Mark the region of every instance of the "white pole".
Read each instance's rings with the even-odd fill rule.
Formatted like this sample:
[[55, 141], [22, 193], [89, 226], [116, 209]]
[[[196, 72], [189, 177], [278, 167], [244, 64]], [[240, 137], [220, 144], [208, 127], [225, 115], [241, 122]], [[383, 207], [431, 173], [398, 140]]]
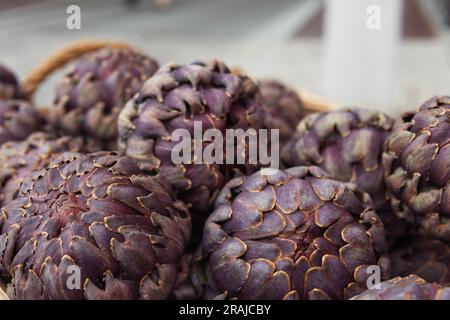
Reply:
[[392, 112], [391, 108], [393, 103], [394, 81], [397, 52], [401, 38], [402, 0], [326, 0], [325, 29], [325, 91], [328, 98], [345, 105], [357, 105]]

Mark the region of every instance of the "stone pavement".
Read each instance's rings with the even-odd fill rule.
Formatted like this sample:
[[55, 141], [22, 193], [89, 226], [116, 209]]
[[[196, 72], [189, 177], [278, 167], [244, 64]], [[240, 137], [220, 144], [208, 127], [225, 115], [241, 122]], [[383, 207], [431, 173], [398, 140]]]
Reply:
[[[319, 39], [293, 38], [295, 33], [319, 7], [320, 2], [315, 0], [175, 0], [173, 7], [165, 11], [154, 10], [148, 1], [143, 1], [135, 10], [130, 10], [119, 0], [80, 0], [76, 1], [62, 0], [41, 0], [36, 4], [0, 11], [0, 61], [10, 66], [22, 76], [46, 56], [70, 42], [85, 39], [107, 39], [128, 41], [163, 63], [170, 61], [184, 63], [203, 58], [222, 58], [229, 66], [239, 66], [256, 77], [273, 77], [278, 78], [300, 89], [304, 89], [317, 95], [324, 96], [322, 73], [323, 68], [322, 43]], [[396, 96], [390, 108], [395, 112], [416, 107], [419, 102], [434, 94], [450, 93], [450, 34], [447, 32], [432, 40], [408, 41], [403, 43], [396, 69], [397, 79], [395, 83]], [[82, 29], [70, 31], [65, 27], [66, 7], [70, 4], [79, 4], [82, 11]], [[59, 75], [55, 75], [40, 91], [37, 97], [40, 105], [51, 101], [53, 83]]]

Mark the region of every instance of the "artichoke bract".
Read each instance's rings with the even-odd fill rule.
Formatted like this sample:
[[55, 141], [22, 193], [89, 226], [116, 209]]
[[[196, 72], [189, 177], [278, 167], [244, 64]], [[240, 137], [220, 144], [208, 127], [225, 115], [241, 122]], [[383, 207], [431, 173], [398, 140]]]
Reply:
[[304, 115], [304, 106], [298, 94], [292, 89], [280, 82], [275, 80], [261, 80], [258, 84], [262, 97], [263, 105], [266, 111], [265, 124], [266, 128], [280, 130], [280, 143], [282, 144], [288, 141], [294, 134], [298, 124]]
[[42, 128], [44, 124], [44, 121], [39, 113], [31, 103], [25, 100], [0, 100], [0, 144], [10, 141], [19, 141], [25, 139], [32, 133]]
[[169, 184], [156, 172], [142, 172], [131, 158], [105, 152], [83, 155], [68, 152], [56, 157], [47, 169], [35, 172], [30, 178], [23, 181], [18, 198], [2, 208], [0, 224], [0, 269], [12, 277], [7, 292], [12, 299], [166, 299], [175, 286], [180, 261], [191, 232], [190, 216], [183, 203], [175, 200]]
[[0, 100], [19, 99], [23, 98], [23, 94], [22, 94], [20, 86], [15, 75], [9, 70], [5, 66], [0, 65]]
[[[173, 141], [172, 134], [176, 129], [184, 129], [190, 133], [189, 143], [195, 144], [195, 128], [200, 124], [200, 135], [209, 129], [219, 130], [225, 138], [225, 129], [262, 129], [265, 113], [260, 101], [261, 97], [255, 82], [246, 76], [233, 74], [223, 62], [214, 60], [206, 62], [196, 62], [185, 65], [167, 64], [143, 85], [142, 90], [126, 106], [119, 116], [119, 150], [139, 161], [142, 168], [157, 166], [169, 180], [178, 193], [178, 197], [191, 206], [194, 220], [208, 212], [217, 193], [227, 178], [227, 165], [218, 163], [208, 163], [204, 161], [175, 164], [172, 158], [172, 150], [180, 141]], [[202, 139], [201, 143], [204, 147], [215, 140]], [[225, 163], [225, 154], [220, 160]]]
[[54, 104], [49, 113], [50, 125], [62, 135], [84, 136], [88, 145], [92, 144], [91, 149], [99, 149], [95, 146], [100, 143], [100, 148], [111, 150], [116, 149], [117, 139], [117, 117], [126, 103], [141, 87], [142, 83], [155, 73], [158, 67], [157, 62], [131, 49], [104, 48], [96, 52], [85, 55], [72, 65], [56, 89]]
[[37, 132], [30, 135], [26, 140], [17, 142], [7, 142], [0, 146], [0, 204], [2, 205], [10, 202], [17, 196], [19, 189], [20, 183], [33, 172], [46, 168], [54, 157], [61, 153], [68, 151], [77, 152], [84, 152], [84, 147], [83, 140], [80, 138], [66, 136], [56, 139], [47, 133]]
[[450, 244], [450, 96], [439, 96], [430, 99], [423, 104], [416, 113], [405, 114], [398, 120], [392, 133], [386, 141], [383, 156], [383, 164], [385, 172], [385, 179], [391, 206], [398, 216], [412, 223], [417, 223], [427, 235], [443, 240]]
[[435, 283], [429, 283], [423, 279], [415, 275], [412, 275], [407, 277], [397, 277], [381, 283], [379, 289], [373, 288], [366, 291], [352, 298], [354, 300], [450, 300], [450, 287], [444, 287]]
[[355, 185], [329, 179], [327, 174], [319, 167], [296, 167], [267, 176], [259, 172], [247, 177], [239, 177], [229, 181], [219, 195], [216, 202], [216, 208], [206, 221], [198, 264], [203, 266], [203, 276], [206, 280], [203, 296], [208, 298], [267, 299], [346, 299], [366, 289], [366, 282], [374, 269], [381, 278], [388, 276], [389, 262], [385, 255], [386, 247], [383, 223], [372, 209], [365, 204], [369, 196], [356, 190]]
[[436, 239], [429, 239], [418, 236], [403, 239], [403, 243], [391, 251], [389, 255], [391, 262], [391, 274], [394, 276], [407, 276], [411, 274], [417, 275], [429, 282], [438, 283], [444, 285], [450, 285], [450, 246]]
[[282, 159], [288, 166], [309, 165], [315, 165], [319, 166], [329, 173], [334, 179], [346, 182], [353, 182], [372, 197], [376, 209], [386, 207], [384, 177], [384, 173], [381, 161], [383, 149], [383, 144], [390, 132], [394, 123], [393, 119], [381, 112], [357, 108], [317, 113], [309, 115], [301, 121], [296, 134], [282, 150]]

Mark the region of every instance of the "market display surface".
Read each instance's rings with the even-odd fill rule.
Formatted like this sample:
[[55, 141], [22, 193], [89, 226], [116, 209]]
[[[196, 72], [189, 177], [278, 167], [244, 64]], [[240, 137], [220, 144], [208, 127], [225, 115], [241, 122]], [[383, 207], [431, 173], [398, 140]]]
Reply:
[[[0, 299], [205, 299], [257, 299], [450, 300], [450, 96], [435, 96], [397, 118], [362, 106], [335, 109], [312, 100], [287, 84], [272, 79], [255, 79], [219, 60], [197, 61], [187, 64], [164, 64], [126, 44], [101, 42], [74, 44], [51, 56], [20, 82], [7, 66], [0, 67]], [[261, 134], [267, 130], [279, 129], [279, 167], [270, 169], [259, 157], [257, 162], [250, 162], [252, 147], [261, 156]], [[66, 71], [55, 88], [53, 104], [43, 109], [33, 95], [51, 73], [60, 68]], [[181, 129], [192, 135], [186, 142], [194, 147], [188, 163], [176, 163], [172, 157], [180, 142], [173, 137]], [[211, 163], [195, 148], [207, 149], [230, 131], [246, 132], [251, 129], [254, 133], [226, 142], [211, 153], [217, 162]], [[269, 136], [268, 147], [277, 146], [278, 135]], [[198, 144], [197, 135], [207, 138]], [[241, 152], [245, 161], [238, 162]]]

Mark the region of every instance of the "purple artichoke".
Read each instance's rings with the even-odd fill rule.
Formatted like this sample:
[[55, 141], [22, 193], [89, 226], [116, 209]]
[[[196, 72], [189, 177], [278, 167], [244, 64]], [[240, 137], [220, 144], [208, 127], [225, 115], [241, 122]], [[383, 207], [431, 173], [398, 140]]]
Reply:
[[0, 223], [0, 269], [11, 277], [7, 295], [14, 299], [165, 299], [170, 295], [177, 282], [177, 277], [180, 261], [190, 237], [191, 225], [189, 214], [182, 203], [175, 201], [169, 185], [157, 172], [142, 172], [131, 158], [105, 152], [83, 155], [68, 152], [62, 154], [53, 161], [47, 169], [36, 172], [23, 182], [18, 197], [14, 201], [2, 208]]
[[27, 138], [32, 133], [42, 128], [44, 122], [39, 113], [32, 104], [24, 100], [0, 100], [0, 145], [9, 141], [19, 141]]
[[[169, 64], [163, 67], [143, 85], [142, 90], [126, 106], [119, 116], [119, 149], [127, 155], [138, 160], [143, 168], [157, 166], [169, 180], [178, 193], [178, 197], [191, 206], [193, 214], [194, 226], [202, 224], [204, 214], [208, 213], [216, 195], [230, 174], [226, 165], [202, 162], [198, 164], [190, 163], [174, 164], [171, 157], [172, 150], [179, 141], [172, 141], [171, 135], [175, 129], [186, 129], [194, 138], [194, 125], [200, 122], [202, 135], [207, 129], [217, 129], [225, 136], [225, 129], [255, 129], [262, 128], [265, 114], [260, 102], [261, 98], [256, 84], [246, 76], [232, 74], [226, 65], [219, 61], [197, 62], [186, 65]], [[209, 142], [203, 141], [205, 147]]]
[[152, 59], [130, 49], [120, 49], [106, 48], [99, 51], [88, 54], [77, 61], [67, 73], [57, 88], [54, 106], [49, 115], [51, 127], [62, 135], [84, 136], [88, 145], [92, 145], [91, 149], [98, 149], [99, 142], [102, 149], [115, 149], [117, 141], [117, 119], [120, 112], [126, 103], [141, 87], [142, 83], [150, 77], [158, 69], [158, 64]]
[[354, 300], [450, 300], [450, 288], [433, 283], [429, 283], [414, 274], [405, 278], [397, 277], [381, 283], [379, 289], [370, 289], [352, 298]]
[[270, 129], [280, 129], [280, 143], [282, 144], [288, 141], [294, 134], [298, 124], [304, 115], [304, 106], [298, 94], [294, 90], [275, 80], [263, 80], [258, 83], [262, 97], [263, 105], [266, 111], [265, 126]]
[[385, 256], [386, 244], [383, 224], [376, 214], [365, 202], [370, 197], [356, 190], [355, 185], [329, 179], [327, 174], [319, 167], [296, 167], [267, 176], [259, 172], [247, 177], [238, 177], [228, 182], [217, 198], [216, 208], [205, 223], [199, 265], [203, 265], [203, 272], [196, 275], [198, 279], [206, 279], [203, 297], [208, 298], [265, 299], [346, 299], [366, 289], [366, 282], [370, 274], [371, 266], [379, 267], [382, 275], [388, 275], [388, 261]]
[[15, 75], [9, 70], [5, 66], [0, 65], [0, 100], [18, 99], [23, 98], [23, 94], [22, 94], [20, 86]]
[[383, 163], [388, 194], [392, 208], [398, 216], [412, 223], [417, 223], [427, 235], [443, 240], [450, 244], [450, 97], [441, 96], [432, 98], [424, 103], [416, 113], [406, 114], [398, 120], [392, 133], [385, 143], [383, 157]]
[[385, 191], [381, 161], [384, 140], [388, 137], [394, 121], [384, 113], [355, 108], [351, 109], [311, 114], [302, 120], [295, 136], [282, 150], [282, 159], [288, 166], [309, 165], [315, 165], [319, 166], [329, 173], [333, 179], [346, 182], [353, 182], [373, 198], [376, 209], [386, 208]]

